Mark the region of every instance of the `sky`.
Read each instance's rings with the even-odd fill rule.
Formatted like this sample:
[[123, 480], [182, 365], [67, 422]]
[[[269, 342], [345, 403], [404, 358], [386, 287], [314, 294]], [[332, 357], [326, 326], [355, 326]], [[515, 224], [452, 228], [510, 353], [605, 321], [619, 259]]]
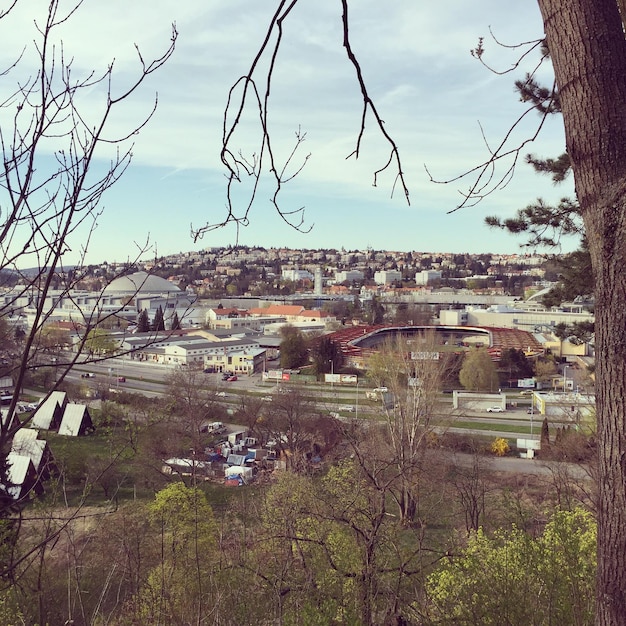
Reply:
[[[139, 72], [138, 48], [146, 61], [160, 55], [168, 46], [173, 22], [179, 35], [173, 56], [128, 99], [118, 106], [108, 123], [110, 136], [126, 134], [144, 118], [158, 94], [158, 110], [132, 141], [133, 161], [123, 176], [102, 198], [96, 229], [89, 239], [88, 263], [150, 257], [236, 244], [275, 247], [397, 250], [435, 252], [527, 252], [518, 245], [524, 240], [484, 226], [485, 215], [506, 217], [540, 197], [551, 203], [574, 193], [571, 180], [555, 188], [549, 179], [537, 176], [521, 159], [511, 180], [475, 205], [455, 211], [473, 180], [471, 176], [447, 184], [431, 182], [451, 180], [479, 165], [506, 136], [511, 148], [534, 135], [540, 118], [531, 113], [510, 135], [509, 130], [526, 109], [514, 90], [514, 81], [536, 66], [536, 54], [511, 72], [521, 50], [516, 44], [541, 38], [543, 29], [535, 0], [441, 0], [436, 3], [419, 3], [414, 0], [359, 0], [350, 4], [351, 42], [373, 102], [398, 148], [411, 204], [406, 201], [391, 167], [373, 184], [374, 172], [385, 165], [390, 152], [369, 113], [358, 159], [350, 158], [358, 141], [363, 104], [355, 74], [342, 46], [340, 0], [301, 0], [285, 21], [283, 40], [276, 59], [268, 119], [273, 151], [280, 166], [292, 151], [297, 132], [305, 135], [287, 172], [291, 174], [308, 154], [305, 166], [281, 191], [281, 206], [286, 212], [302, 209], [302, 233], [287, 224], [269, 202], [273, 189], [267, 171], [261, 178], [247, 226], [237, 230], [232, 225], [208, 232], [196, 242], [190, 232], [204, 225], [220, 223], [226, 217], [226, 171], [220, 160], [225, 110], [231, 86], [250, 69], [278, 3], [274, 0], [132, 0], [86, 1], [59, 29], [56, 49], [72, 60], [73, 77], [102, 72], [114, 61], [112, 93], [124, 88]], [[6, 68], [24, 48], [21, 64], [0, 81], [3, 99], [28, 70], [36, 32], [33, 26], [48, 2], [23, 2], [0, 23], [3, 39], [0, 60]], [[565, 149], [561, 122], [557, 117], [546, 124], [537, 140], [523, 147], [522, 155], [557, 156]], [[249, 158], [260, 149], [258, 115], [248, 108], [231, 147]], [[104, 90], [93, 87], [80, 102], [85, 119], [98, 120]], [[235, 211], [244, 214], [251, 188], [249, 177], [234, 190]], [[87, 231], [78, 229], [63, 260], [71, 264], [87, 240]], [[498, 72], [490, 71], [469, 54], [481, 36], [485, 38], [485, 61]], [[111, 146], [96, 154], [100, 166], [107, 164]], [[553, 80], [548, 67], [539, 74], [548, 84]], [[52, 154], [42, 156], [41, 167], [51, 166]], [[495, 171], [500, 177], [511, 163], [507, 161]], [[268, 54], [260, 60], [259, 70], [267, 66]], [[258, 85], [263, 93], [263, 73], [259, 72]], [[565, 243], [564, 252], [576, 246], [574, 241]], [[63, 9], [72, 3], [60, 0]]]

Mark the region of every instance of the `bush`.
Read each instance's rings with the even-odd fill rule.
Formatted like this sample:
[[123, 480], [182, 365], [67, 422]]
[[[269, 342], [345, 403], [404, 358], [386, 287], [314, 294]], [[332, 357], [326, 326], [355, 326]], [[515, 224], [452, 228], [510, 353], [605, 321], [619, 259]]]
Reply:
[[510, 450], [509, 445], [506, 439], [499, 437], [492, 442], [490, 449], [492, 453], [499, 457], [505, 456]]

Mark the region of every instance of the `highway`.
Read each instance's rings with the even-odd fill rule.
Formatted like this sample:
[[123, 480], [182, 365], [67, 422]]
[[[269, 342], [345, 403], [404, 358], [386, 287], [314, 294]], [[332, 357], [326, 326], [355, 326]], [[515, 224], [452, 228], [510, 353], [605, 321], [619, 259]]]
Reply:
[[[101, 389], [103, 385], [108, 389], [125, 390], [150, 396], [163, 395], [167, 390], [167, 378], [174, 371], [174, 367], [115, 358], [101, 362], [75, 366], [66, 378], [72, 382], [86, 385], [95, 390]], [[530, 438], [531, 420], [533, 428], [533, 438], [538, 439], [541, 431], [541, 416], [534, 416], [534, 421], [526, 412], [526, 406], [520, 406], [500, 414], [487, 413], [480, 411], [455, 412], [452, 408], [450, 397], [444, 397], [437, 421], [448, 423], [445, 430], [449, 432], [508, 438]], [[278, 386], [288, 389], [297, 388], [302, 395], [315, 402], [319, 410], [346, 418], [370, 418], [384, 411], [377, 403], [366, 399], [364, 387], [329, 385], [314, 383], [301, 384], [295, 375], [290, 382], [279, 382]], [[277, 383], [262, 382], [262, 374], [239, 377], [237, 381], [229, 382], [222, 381], [222, 375], [217, 373], [203, 374], [202, 378], [206, 383], [206, 388], [226, 393], [221, 399], [229, 406], [242, 395], [256, 395], [264, 397], [276, 391]], [[95, 375], [89, 378], [80, 377], [87, 372]], [[120, 376], [125, 377], [125, 382], [117, 381]], [[476, 422], [476, 427], [472, 428], [472, 422]]]

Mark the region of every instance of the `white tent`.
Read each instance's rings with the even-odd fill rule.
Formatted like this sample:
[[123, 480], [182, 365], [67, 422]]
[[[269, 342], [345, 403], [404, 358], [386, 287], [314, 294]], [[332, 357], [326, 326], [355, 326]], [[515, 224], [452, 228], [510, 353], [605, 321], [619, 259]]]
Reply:
[[32, 418], [31, 424], [34, 428], [48, 430], [56, 430], [61, 422], [63, 413], [67, 404], [67, 397], [65, 392], [59, 391], [53, 391], [44, 402], [39, 405]]
[[47, 450], [47, 442], [37, 438], [38, 434], [38, 430], [27, 428], [22, 428], [14, 434], [12, 443], [11, 452], [21, 456], [26, 456], [30, 458], [36, 471], [39, 471], [42, 461]]
[[4, 410], [0, 412], [0, 418], [2, 423], [2, 427], [6, 430], [16, 428], [19, 424], [19, 418], [15, 412], [12, 413], [11, 419], [9, 419], [9, 410]]
[[42, 493], [43, 489], [38, 480], [37, 473], [34, 468], [30, 457], [21, 455], [11, 451], [7, 456], [7, 477], [10, 485], [6, 490], [11, 497], [16, 500], [22, 497], [32, 490], [38, 494]]
[[81, 404], [73, 404], [71, 403], [66, 405], [58, 431], [59, 435], [74, 436], [84, 435], [89, 431], [93, 430], [93, 424], [88, 410], [86, 406]]

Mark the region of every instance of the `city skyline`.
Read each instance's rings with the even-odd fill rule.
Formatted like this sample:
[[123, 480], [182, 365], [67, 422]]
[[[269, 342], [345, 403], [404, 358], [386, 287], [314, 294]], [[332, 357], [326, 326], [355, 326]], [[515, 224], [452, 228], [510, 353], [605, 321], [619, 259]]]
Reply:
[[[369, 117], [359, 160], [347, 159], [357, 141], [362, 103], [354, 71], [346, 59], [340, 28], [340, 4], [331, 1], [299, 6], [286, 23], [284, 47], [278, 57], [269, 118], [276, 153], [284, 157], [292, 148], [296, 131], [306, 133], [302, 154], [311, 154], [304, 170], [286, 187], [283, 198], [286, 211], [305, 207], [303, 228], [314, 227], [307, 235], [288, 227], [268, 204], [271, 189], [262, 183], [248, 226], [240, 231], [239, 244], [269, 247], [417, 250], [428, 249], [462, 253], [519, 253], [522, 239], [486, 228], [483, 217], [494, 214], [506, 217], [542, 196], [548, 203], [573, 194], [571, 181], [558, 188], [520, 162], [512, 182], [476, 206], [453, 212], [472, 179], [441, 185], [430, 182], [425, 167], [439, 180], [451, 179], [483, 162], [490, 147], [496, 146], [525, 109], [514, 91], [513, 80], [523, 77], [524, 68], [500, 77], [482, 66], [469, 52], [485, 36], [485, 62], [499, 70], [511, 68], [518, 51], [501, 49], [489, 38], [489, 28], [502, 44], [511, 45], [541, 37], [543, 31], [536, 3], [494, 0], [475, 7], [458, 0], [448, 0], [435, 6], [417, 7], [406, 1], [383, 7], [368, 1], [350, 7], [352, 45], [359, 58], [366, 83], [387, 130], [398, 145], [411, 200], [409, 207], [397, 185], [392, 173], [381, 176], [373, 188], [373, 173], [386, 162], [389, 152]], [[219, 157], [224, 110], [230, 86], [248, 70], [274, 8], [247, 0], [208, 4], [195, 0], [179, 5], [161, 1], [138, 0], [130, 6], [115, 0], [105, 6], [86, 2], [63, 29], [64, 53], [75, 58], [74, 72], [102, 71], [115, 58], [113, 90], [131, 79], [137, 68], [136, 42], [146, 60], [158, 56], [168, 46], [171, 22], [175, 22], [179, 35], [176, 52], [167, 64], [122, 108], [111, 129], [121, 132], [135, 126], [149, 110], [156, 91], [160, 102], [155, 116], [135, 139], [133, 163], [122, 179], [105, 195], [87, 259], [89, 263], [133, 259], [145, 245], [154, 246], [158, 256], [237, 243], [236, 231], [230, 227], [210, 233], [194, 245], [190, 230], [225, 217], [226, 183]], [[20, 4], [12, 16], [2, 56], [4, 67], [34, 34], [32, 9]], [[565, 148], [560, 119], [548, 122], [539, 141], [521, 151], [556, 157]], [[540, 119], [531, 114], [511, 138], [518, 142], [532, 134]], [[240, 138], [243, 150], [253, 151], [254, 126], [247, 125]], [[75, 262], [82, 240], [77, 236], [63, 262]], [[88, 110], [98, 110], [97, 89], [87, 99]], [[540, 76], [550, 85], [550, 72], [542, 70]], [[565, 250], [575, 247], [573, 240], [565, 243]]]

